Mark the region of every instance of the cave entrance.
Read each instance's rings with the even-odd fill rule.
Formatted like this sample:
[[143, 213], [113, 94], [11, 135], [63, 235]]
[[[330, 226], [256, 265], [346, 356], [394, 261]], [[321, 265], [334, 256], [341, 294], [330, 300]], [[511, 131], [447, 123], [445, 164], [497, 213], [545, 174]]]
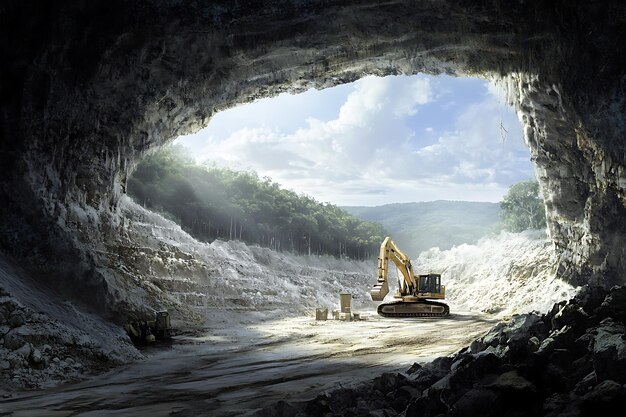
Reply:
[[[213, 163], [217, 168], [250, 169], [296, 191], [344, 207], [440, 199], [486, 201], [495, 206], [510, 184], [532, 175], [529, 152], [523, 142], [521, 125], [499, 90], [480, 79], [419, 76], [408, 77], [366, 77], [354, 83], [320, 91], [310, 91], [298, 96], [284, 95], [218, 113], [204, 131], [176, 140], [178, 147], [187, 147], [195, 161]], [[189, 187], [184, 182], [170, 183], [172, 202], [186, 208], [172, 217], [178, 221], [187, 214], [183, 227], [194, 234], [206, 230], [207, 225], [194, 218], [196, 207], [219, 200], [225, 204], [221, 225], [208, 224], [217, 235], [215, 241], [192, 252], [209, 266], [192, 282], [167, 274], [168, 293], [182, 300], [196, 302], [209, 319], [207, 333], [201, 337], [211, 355], [218, 358], [218, 367], [245, 376], [247, 387], [269, 368], [280, 367], [279, 376], [288, 375], [289, 384], [260, 381], [287, 398], [305, 385], [308, 393], [317, 393], [329, 386], [327, 376], [311, 372], [300, 360], [315, 354], [314, 366], [325, 371], [331, 367], [355, 382], [368, 376], [373, 362], [379, 370], [398, 371], [418, 355], [440, 354], [449, 341], [433, 338], [433, 334], [473, 336], [473, 328], [482, 331], [492, 325], [492, 317], [473, 318], [454, 308], [455, 319], [436, 322], [410, 321], [389, 324], [375, 314], [369, 292], [375, 276], [376, 257], [360, 262], [363, 252], [335, 257], [311, 252], [311, 237], [307, 228], [326, 217], [291, 216], [286, 223], [298, 232], [278, 237], [283, 246], [265, 240], [263, 230], [257, 230], [260, 246], [236, 243], [256, 225], [238, 219], [237, 211], [244, 205], [229, 193], [215, 193], [208, 184], [190, 183], [201, 176], [193, 169], [188, 169]], [[334, 308], [341, 290], [349, 290], [359, 317], [367, 315], [369, 320], [328, 320], [318, 324], [309, 313], [316, 307]], [[240, 393], [236, 378], [224, 383], [225, 373], [218, 369], [211, 381], [202, 383], [206, 390], [222, 384], [234, 392]], [[225, 340], [246, 352], [231, 355], [240, 364], [223, 366], [220, 349]], [[267, 202], [253, 183], [242, 181], [240, 187], [251, 187], [249, 198], [257, 198], [251, 210]], [[143, 166], [128, 184], [132, 195], [138, 182], [151, 178]], [[506, 294], [493, 284], [494, 289], [467, 292], [475, 301], [495, 293]], [[351, 246], [336, 239], [329, 255], [344, 255]], [[243, 407], [252, 400], [240, 395], [236, 406], [217, 394], [222, 407]], [[284, 216], [296, 201], [287, 198], [278, 205], [278, 217]], [[154, 157], [151, 163], [154, 170], [171, 166], [171, 159]], [[183, 202], [190, 194], [211, 196], [211, 201]], [[196, 367], [195, 357], [187, 357], [181, 367]], [[259, 365], [260, 373], [246, 368], [248, 360]], [[394, 234], [394, 238], [405, 251], [409, 246]], [[238, 176], [227, 176], [226, 181], [238, 181]], [[164, 259], [171, 254], [163, 250], [159, 256]], [[391, 349], [380, 356], [382, 345]], [[188, 241], [181, 239], [181, 247], [188, 248]], [[424, 240], [422, 233], [414, 233], [418, 240]], [[266, 211], [258, 223], [270, 217]], [[449, 288], [463, 293], [454, 283]], [[411, 257], [420, 253], [409, 249]], [[420, 340], [415, 334], [429, 335]], [[374, 252], [382, 241], [376, 240]]]

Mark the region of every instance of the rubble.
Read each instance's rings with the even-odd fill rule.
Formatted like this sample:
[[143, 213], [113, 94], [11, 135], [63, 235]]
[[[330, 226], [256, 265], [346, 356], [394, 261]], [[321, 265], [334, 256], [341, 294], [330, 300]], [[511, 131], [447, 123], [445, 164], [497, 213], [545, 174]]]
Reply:
[[[600, 415], [626, 403], [626, 332], [623, 320], [626, 304], [621, 302], [626, 287], [616, 287], [606, 290], [586, 285], [574, 298], [557, 304], [546, 314], [531, 313], [516, 315], [509, 321], [499, 323], [482, 337], [453, 355], [439, 358], [429, 363], [412, 365], [405, 373], [384, 374], [350, 391], [333, 391], [306, 402], [291, 405], [292, 415], [301, 417], [322, 415], [329, 416], [346, 416], [377, 415], [411, 417], [459, 416], [496, 417], [505, 415], [526, 416], [583, 416]], [[282, 416], [277, 407], [269, 407], [257, 412], [258, 416]]]
[[[50, 387], [63, 382], [83, 380], [86, 375], [96, 373], [141, 357], [140, 353], [132, 347], [121, 332], [117, 333], [112, 330], [105, 335], [94, 335], [75, 327], [70, 323], [64, 323], [45, 314], [37, 312], [22, 304], [8, 293], [0, 285], [0, 390], [9, 392], [21, 389], [36, 389]], [[115, 345], [101, 342], [100, 337], [110, 337], [119, 342]]]

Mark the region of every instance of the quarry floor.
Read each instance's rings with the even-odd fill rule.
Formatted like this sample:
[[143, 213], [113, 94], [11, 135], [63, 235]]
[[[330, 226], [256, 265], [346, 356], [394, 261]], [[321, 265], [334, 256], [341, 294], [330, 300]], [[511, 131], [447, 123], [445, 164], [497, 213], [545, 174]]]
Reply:
[[362, 312], [368, 319], [361, 321], [317, 321], [311, 316], [286, 317], [274, 312], [207, 310], [208, 325], [177, 334], [171, 344], [144, 348], [145, 359], [87, 379], [78, 383], [62, 385], [51, 389], [14, 394], [11, 398], [0, 398], [0, 416], [126, 416], [130, 415], [169, 416], [241, 416], [280, 400], [303, 400], [312, 398], [328, 390], [354, 385], [389, 371], [405, 372], [413, 362], [421, 363], [455, 352], [486, 332], [498, 321], [494, 317], [465, 313], [455, 313], [444, 319], [395, 319], [381, 318], [373, 311]]

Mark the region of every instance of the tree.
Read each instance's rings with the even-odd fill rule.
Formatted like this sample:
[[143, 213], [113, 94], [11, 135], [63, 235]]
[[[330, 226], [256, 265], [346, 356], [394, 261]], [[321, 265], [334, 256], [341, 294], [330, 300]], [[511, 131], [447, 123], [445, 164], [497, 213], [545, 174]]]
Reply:
[[157, 210], [180, 224], [182, 228], [200, 240], [233, 239], [303, 254], [329, 254], [360, 259], [366, 259], [376, 254], [381, 241], [387, 233], [380, 224], [361, 221], [334, 205], [317, 201], [313, 198], [284, 189], [269, 178], [259, 178], [254, 171], [235, 171], [214, 166], [197, 165], [181, 146], [173, 146], [147, 157], [139, 165], [128, 181], [128, 193], [147, 208]]
[[540, 229], [546, 227], [545, 210], [543, 200], [539, 194], [539, 185], [537, 181], [532, 180], [517, 183], [511, 186], [508, 192], [500, 203], [502, 210], [501, 216], [505, 229], [514, 232], [519, 232], [529, 229]]

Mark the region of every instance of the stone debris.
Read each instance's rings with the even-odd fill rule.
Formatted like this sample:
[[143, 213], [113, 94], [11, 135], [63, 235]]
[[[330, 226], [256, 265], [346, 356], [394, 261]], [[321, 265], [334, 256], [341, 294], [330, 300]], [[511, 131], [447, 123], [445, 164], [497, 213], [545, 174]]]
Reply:
[[342, 388], [319, 396], [312, 400], [292, 404], [284, 403], [257, 411], [255, 415], [265, 417], [294, 416], [391, 416], [414, 417], [457, 416], [496, 417], [505, 415], [562, 417], [573, 416], [616, 415], [611, 411], [626, 403], [626, 332], [624, 322], [626, 315], [626, 287], [614, 287], [609, 290], [584, 285], [576, 296], [569, 300], [558, 303], [546, 314], [541, 315], [534, 313], [515, 315], [507, 322], [500, 322], [486, 334], [455, 354], [423, 364], [414, 363], [405, 373], [386, 373], [365, 384], [350, 389]]
[[[125, 362], [129, 358], [115, 351], [109, 351], [86, 333], [66, 325], [41, 313], [37, 313], [21, 304], [0, 287], [0, 390], [31, 389], [46, 388], [63, 382], [83, 380], [86, 373], [96, 373]], [[129, 353], [135, 350], [128, 346]], [[137, 352], [134, 357], [140, 357]]]

